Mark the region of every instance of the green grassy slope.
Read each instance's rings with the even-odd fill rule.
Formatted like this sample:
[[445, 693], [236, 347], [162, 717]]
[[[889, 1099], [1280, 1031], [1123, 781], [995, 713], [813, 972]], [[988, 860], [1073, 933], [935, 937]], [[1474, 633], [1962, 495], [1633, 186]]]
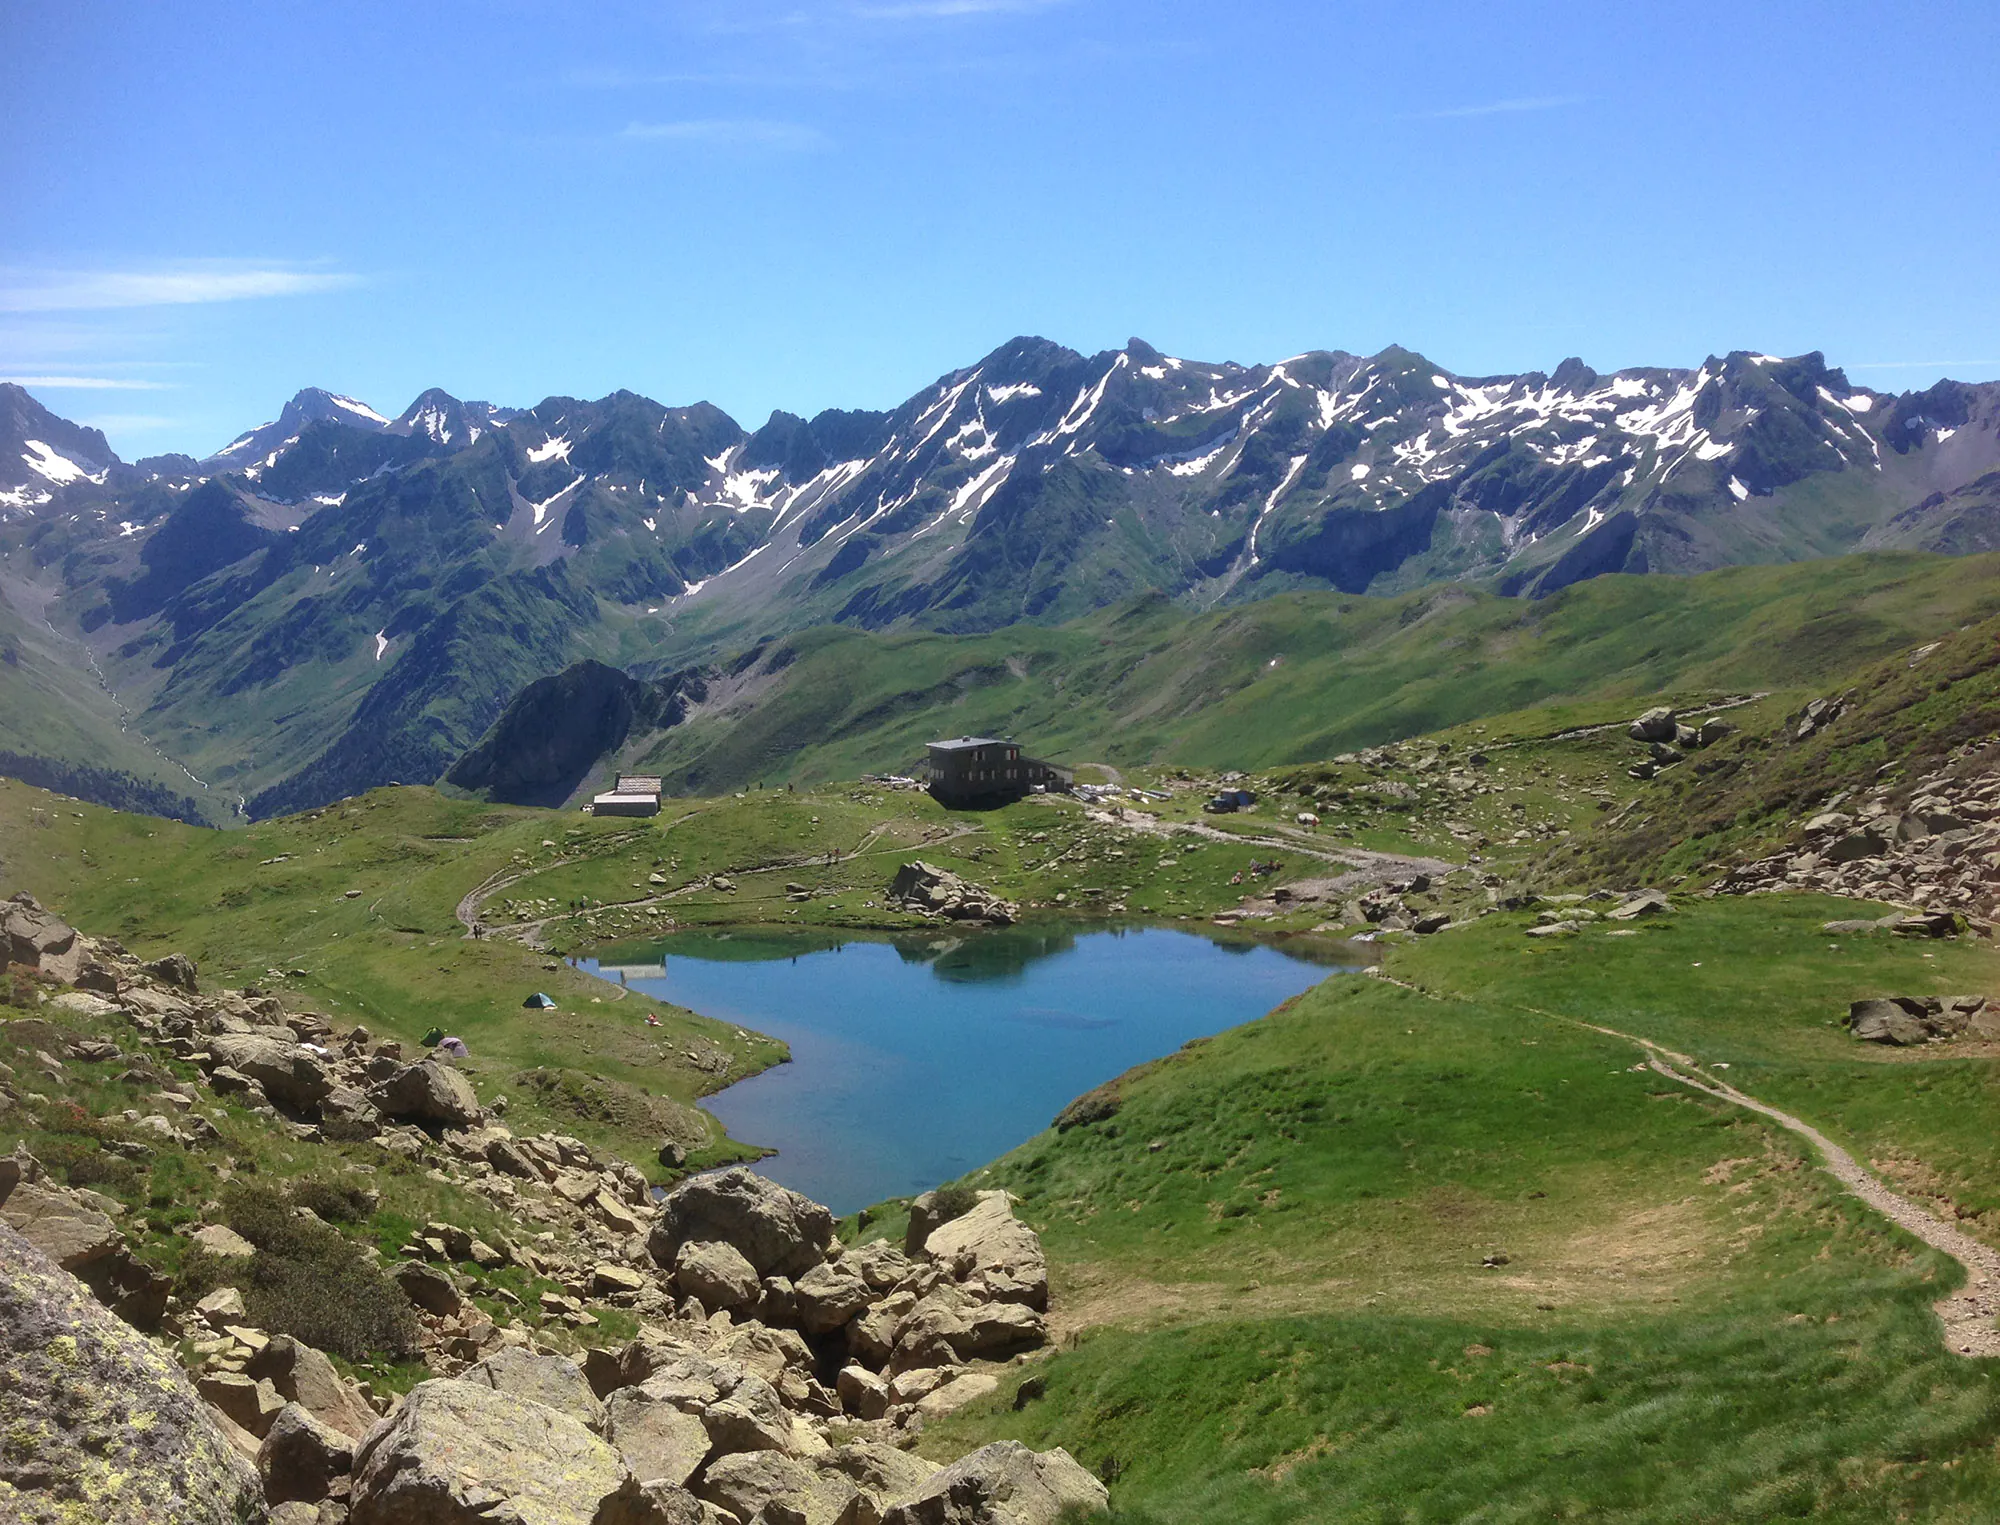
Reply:
[[[1897, 789], [1937, 768], [1956, 748], [2000, 734], [2000, 618], [1989, 618], [1942, 633], [1934, 649], [1920, 653], [1907, 651], [1844, 674], [1824, 687], [1828, 696], [1845, 695], [1846, 708], [1836, 721], [1800, 742], [1779, 723], [1753, 729], [1727, 741], [1697, 767], [1668, 769], [1648, 792], [1648, 809], [1620, 829], [1577, 842], [1550, 864], [1554, 874], [1660, 875], [1711, 870], [1725, 860], [1768, 851], [1791, 834], [1816, 807], [1837, 793], [1873, 785], [1884, 774]], [[1990, 759], [1972, 756], [1957, 765], [1966, 771], [1984, 771]]]
[[[784, 1057], [783, 1045], [671, 1008], [658, 1008], [666, 1027], [646, 1029], [636, 1001], [516, 942], [465, 939], [454, 912], [460, 897], [487, 876], [558, 860], [583, 834], [559, 816], [444, 801], [428, 790], [384, 790], [332, 808], [223, 834], [61, 800], [12, 781], [0, 781], [0, 895], [26, 888], [94, 935], [113, 936], [149, 958], [178, 949], [198, 961], [206, 984], [271, 988], [293, 1005], [413, 1043], [432, 1024], [465, 1038], [474, 1052], [468, 1069], [483, 1100], [507, 1093], [519, 1126], [570, 1131], [646, 1165], [667, 1135], [696, 1146], [701, 1158], [741, 1155], [713, 1120], [691, 1105], [696, 1097]], [[556, 1013], [525, 1012], [520, 1003], [538, 989], [560, 1003]], [[523, 1073], [541, 1067], [566, 1076], [526, 1090]]]
[[80, 645], [58, 637], [0, 593], [0, 774], [30, 778], [43, 785], [126, 808], [171, 813], [188, 820], [220, 820], [228, 808], [128, 729], [117, 703], [97, 680]]
[[1989, 948], [1869, 944], [1829, 956], [1815, 933], [1827, 906], [1756, 901], [1689, 908], [1628, 938], [1598, 935], [1551, 949], [1512, 915], [1391, 952], [1389, 968], [1434, 994], [1340, 976], [1264, 1018], [1127, 1076], [1111, 1120], [1036, 1138], [974, 1179], [1017, 1191], [1056, 1263], [1060, 1317], [1081, 1328], [1043, 1367], [1047, 1397], [1012, 1407], [1015, 1384], [926, 1437], [927, 1450], [1003, 1435], [1064, 1446], [1109, 1477], [1122, 1517], [1148, 1521], [1886, 1520], [1978, 1520], [2000, 1495], [2000, 1364], [1949, 1356], [1928, 1306], [1959, 1272], [1838, 1192], [1788, 1133], [1634, 1067], [1637, 1049], [1560, 1019], [1567, 1012], [1689, 1047], [1751, 1092], [1796, 1108], [1862, 1153], [1930, 1164], [1924, 1194], [1994, 1243], [2000, 1223], [1987, 1209], [1999, 1104], [1992, 1058], [1889, 1063], [1824, 1025], [1851, 992], [1989, 986], [2000, 970]]
[[1300, 592], [1194, 617], [1156, 598], [1057, 627], [1016, 627], [987, 636], [876, 635], [839, 628], [810, 631], [769, 648], [744, 691], [670, 731], [639, 759], [690, 793], [910, 767], [937, 734], [1011, 734], [1056, 760], [1256, 767], [1308, 760], [1555, 701], [1691, 698], [1726, 690], [1798, 688], [2000, 611], [1996, 560], [1884, 554], [1685, 577], [1600, 577], [1537, 603], [1438, 588], [1386, 600]]

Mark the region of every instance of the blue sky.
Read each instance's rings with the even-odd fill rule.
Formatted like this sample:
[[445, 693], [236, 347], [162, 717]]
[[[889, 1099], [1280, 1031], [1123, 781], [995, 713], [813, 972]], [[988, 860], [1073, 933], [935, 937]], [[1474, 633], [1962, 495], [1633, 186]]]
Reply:
[[508, 404], [629, 388], [672, 403], [708, 398], [754, 427], [773, 407], [886, 406], [1023, 331], [1092, 352], [1140, 335], [1172, 354], [1250, 362], [1317, 348], [1414, 347], [1461, 374], [1549, 368], [1573, 352], [1598, 367], [1689, 363], [1732, 348], [1824, 352], [1859, 382], [1889, 390], [2000, 374], [2000, 137], [1990, 114], [2000, 63], [2000, 5], [1942, 3], [1629, 5], [1147, 0], [793, 0], [379, 4], [0, 1], [0, 377], [22, 380], [57, 412], [102, 425], [122, 454], [213, 450], [312, 383], [397, 411], [426, 385]]

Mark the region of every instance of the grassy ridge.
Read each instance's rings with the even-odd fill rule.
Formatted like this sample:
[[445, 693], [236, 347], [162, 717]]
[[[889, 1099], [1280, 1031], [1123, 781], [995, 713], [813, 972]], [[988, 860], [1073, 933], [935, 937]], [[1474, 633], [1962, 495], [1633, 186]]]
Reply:
[[910, 766], [936, 734], [1015, 734], [1055, 759], [1254, 768], [1309, 760], [1543, 704], [1695, 697], [1726, 690], [1801, 688], [2000, 610], [1996, 559], [1871, 554], [1777, 567], [1741, 567], [1690, 577], [1604, 577], [1535, 603], [1446, 588], [1381, 599], [1301, 592], [1194, 617], [1156, 597], [1057, 627], [1017, 626], [988, 636], [880, 635], [835, 628], [813, 630], [770, 647], [745, 692], [668, 732], [643, 760], [685, 790], [708, 793], [761, 781], [807, 781]]

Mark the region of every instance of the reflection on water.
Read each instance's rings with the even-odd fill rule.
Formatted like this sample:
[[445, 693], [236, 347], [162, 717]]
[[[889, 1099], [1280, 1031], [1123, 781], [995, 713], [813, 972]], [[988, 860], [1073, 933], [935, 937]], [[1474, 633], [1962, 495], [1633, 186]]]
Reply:
[[707, 1103], [738, 1138], [780, 1150], [758, 1168], [843, 1212], [961, 1175], [1037, 1133], [1072, 1097], [1180, 1044], [1254, 1018], [1338, 968], [1357, 967], [1364, 953], [1352, 945], [1305, 937], [1274, 945], [1236, 934], [1216, 938], [1175, 929], [1085, 925], [864, 936], [761, 928], [677, 933], [660, 942], [603, 949], [603, 963], [583, 966], [653, 997], [786, 1039], [794, 1061], [730, 1088]]

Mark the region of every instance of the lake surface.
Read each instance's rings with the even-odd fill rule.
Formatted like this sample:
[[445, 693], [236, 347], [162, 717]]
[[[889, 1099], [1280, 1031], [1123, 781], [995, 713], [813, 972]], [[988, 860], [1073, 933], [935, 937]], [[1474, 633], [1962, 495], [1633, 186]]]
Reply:
[[683, 933], [649, 946], [647, 963], [579, 965], [649, 996], [785, 1039], [794, 1059], [710, 1097], [705, 1104], [738, 1139], [778, 1150], [757, 1169], [844, 1214], [889, 1197], [914, 1194], [989, 1161], [1041, 1130], [1071, 1099], [1137, 1064], [1253, 1018], [1362, 957], [1350, 944], [1298, 941], [1280, 946], [1167, 929], [1020, 930], [861, 939], [764, 931]]

